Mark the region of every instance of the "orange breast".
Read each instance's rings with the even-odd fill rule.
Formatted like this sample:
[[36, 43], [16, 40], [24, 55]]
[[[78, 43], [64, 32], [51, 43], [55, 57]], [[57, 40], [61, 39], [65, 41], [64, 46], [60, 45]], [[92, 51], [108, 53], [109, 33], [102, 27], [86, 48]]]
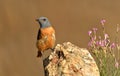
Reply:
[[49, 27], [47, 28], [43, 28], [42, 27], [41, 32], [40, 36], [41, 34], [41, 39], [37, 40], [37, 46], [40, 51], [45, 51], [46, 49], [53, 48], [55, 44], [55, 29], [54, 31], [53, 27]]

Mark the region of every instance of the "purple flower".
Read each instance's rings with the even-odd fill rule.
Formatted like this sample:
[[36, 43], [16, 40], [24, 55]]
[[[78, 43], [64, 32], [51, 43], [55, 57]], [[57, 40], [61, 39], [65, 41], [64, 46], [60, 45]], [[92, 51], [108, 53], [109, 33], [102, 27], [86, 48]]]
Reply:
[[110, 37], [108, 35], [108, 34], [104, 34], [105, 40]]
[[119, 64], [117, 60], [115, 58], [115, 66], [118, 70], [119, 67]]
[[95, 43], [94, 44], [95, 40], [92, 36], [91, 39], [88, 44], [89, 47], [93, 46]]
[[104, 47], [105, 45], [105, 41], [103, 40], [101, 40], [98, 42], [99, 46]]
[[105, 46], [105, 41], [103, 39], [102, 42], [101, 46], [105, 47], [103, 46]]
[[91, 47], [92, 45], [92, 41], [90, 41], [89, 43], [88, 41], [88, 46]]
[[102, 21], [101, 19], [101, 23], [103, 26], [106, 21], [104, 18]]
[[101, 39], [98, 43], [100, 46], [102, 43]]
[[115, 48], [116, 44], [115, 46], [115, 43], [113, 43], [109, 46], [112, 48]]
[[99, 46], [99, 41], [96, 41], [96, 45]]
[[90, 37], [92, 33], [91, 29], [89, 32], [88, 30], [88, 34]]

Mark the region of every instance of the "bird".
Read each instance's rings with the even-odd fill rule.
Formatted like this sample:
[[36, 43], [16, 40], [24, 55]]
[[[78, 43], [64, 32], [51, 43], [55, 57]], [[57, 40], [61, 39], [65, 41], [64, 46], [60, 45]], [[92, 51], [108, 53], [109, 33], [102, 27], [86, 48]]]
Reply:
[[37, 56], [38, 57], [42, 57], [42, 56], [44, 52], [45, 51], [49, 49], [54, 50], [55, 43], [56, 39], [55, 34], [55, 29], [54, 28], [49, 21], [47, 17], [39, 17], [41, 18], [37, 18], [36, 20], [39, 24], [40, 27], [39, 28], [37, 36], [37, 40], [36, 45], [38, 49]]

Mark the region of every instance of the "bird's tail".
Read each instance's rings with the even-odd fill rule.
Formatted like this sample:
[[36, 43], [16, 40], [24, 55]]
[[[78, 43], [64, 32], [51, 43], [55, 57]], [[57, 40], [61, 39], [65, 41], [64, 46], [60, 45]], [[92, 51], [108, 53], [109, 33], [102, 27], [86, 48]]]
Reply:
[[38, 50], [37, 55], [37, 57], [42, 57], [42, 54], [40, 50]]

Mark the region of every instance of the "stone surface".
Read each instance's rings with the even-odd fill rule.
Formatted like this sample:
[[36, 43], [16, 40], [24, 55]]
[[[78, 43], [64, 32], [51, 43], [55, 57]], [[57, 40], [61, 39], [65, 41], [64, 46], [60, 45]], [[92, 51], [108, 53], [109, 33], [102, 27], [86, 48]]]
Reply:
[[84, 48], [80, 48], [69, 42], [67, 42], [63, 43], [61, 46], [61, 44], [57, 44], [57, 46], [55, 48], [54, 52], [52, 52], [50, 56], [44, 60], [43, 65], [44, 63], [45, 72], [45, 76], [100, 76], [99, 73], [98, 67], [97, 66], [93, 58], [90, 54], [88, 50]]

